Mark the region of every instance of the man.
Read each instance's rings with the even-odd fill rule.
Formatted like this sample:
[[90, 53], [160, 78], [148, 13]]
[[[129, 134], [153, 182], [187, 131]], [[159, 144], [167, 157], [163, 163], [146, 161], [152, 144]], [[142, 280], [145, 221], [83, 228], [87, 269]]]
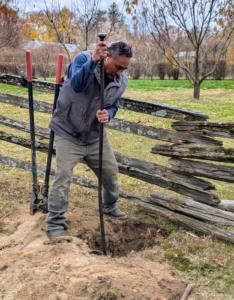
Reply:
[[[68, 205], [68, 195], [73, 168], [82, 158], [98, 177], [99, 157], [99, 122], [106, 124], [110, 119], [114, 117], [118, 109], [119, 100], [127, 85], [128, 80], [123, 71], [128, 68], [132, 54], [131, 47], [122, 41], [113, 43], [108, 47], [104, 41], [98, 43], [95, 50], [82, 52], [76, 55], [71, 64], [68, 70], [67, 78], [64, 82], [57, 101], [57, 106], [50, 124], [50, 129], [54, 131], [56, 144], [56, 173], [50, 191], [48, 201], [48, 208], [49, 214], [46, 220], [46, 229], [47, 233], [50, 238], [64, 237], [68, 236], [65, 227], [66, 218], [63, 214], [67, 211]], [[103, 212], [117, 218], [127, 218], [127, 215], [119, 209], [116, 202], [119, 196], [118, 185], [118, 166], [111, 146], [104, 128], [102, 172], [103, 192]], [[101, 101], [100, 96], [100, 59], [104, 59], [105, 80], [104, 99], [104, 109], [100, 110]]]

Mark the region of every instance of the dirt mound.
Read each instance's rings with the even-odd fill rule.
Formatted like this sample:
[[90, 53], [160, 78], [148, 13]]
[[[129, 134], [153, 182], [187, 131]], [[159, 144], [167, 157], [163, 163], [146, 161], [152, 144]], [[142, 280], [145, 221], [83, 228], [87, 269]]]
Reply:
[[[56, 243], [49, 241], [45, 231], [45, 216], [40, 211], [33, 216], [29, 215], [27, 206], [14, 206], [9, 213], [2, 218], [0, 225], [0, 252], [1, 256], [0, 267], [0, 296], [5, 300], [32, 300], [36, 299], [45, 300], [71, 300], [75, 299], [86, 300], [113, 300], [117, 299], [136, 300], [173, 300], [180, 299], [186, 287], [185, 284], [173, 278], [167, 265], [159, 263], [151, 259], [160, 249], [156, 244], [157, 240], [168, 234], [164, 229], [158, 227], [154, 224], [148, 224], [132, 219], [121, 221], [104, 216], [105, 224], [106, 240], [108, 256], [94, 254], [95, 250], [100, 253], [102, 249], [98, 211], [91, 211], [76, 207], [71, 203], [67, 214], [68, 220], [68, 231], [72, 237], [71, 241]], [[150, 245], [151, 249], [145, 250]], [[145, 251], [136, 252], [142, 249]]]

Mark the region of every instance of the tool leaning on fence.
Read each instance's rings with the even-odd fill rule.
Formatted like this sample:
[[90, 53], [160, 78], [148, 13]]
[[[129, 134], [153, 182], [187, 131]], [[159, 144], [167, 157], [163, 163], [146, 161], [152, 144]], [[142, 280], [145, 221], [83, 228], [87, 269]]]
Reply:
[[[49, 144], [48, 151], [47, 160], [46, 171], [45, 176], [44, 185], [42, 188], [43, 201], [46, 205], [46, 214], [48, 211], [48, 198], [49, 186], [49, 182], [51, 167], [52, 156], [53, 150], [54, 137], [54, 133], [51, 129], [50, 134]], [[59, 53], [58, 60], [56, 76], [55, 92], [54, 97], [54, 101], [52, 113], [53, 114], [56, 108], [56, 105], [60, 90], [61, 82], [62, 67], [63, 61], [63, 55]]]
[[[32, 73], [32, 62], [31, 51], [27, 50], [26, 53], [26, 62], [28, 89], [29, 106], [30, 126], [31, 148], [32, 169], [33, 185], [33, 195], [30, 201], [30, 214], [33, 215], [35, 211], [40, 210], [44, 213], [48, 213], [48, 196], [49, 180], [51, 165], [52, 154], [53, 148], [54, 134], [51, 130], [49, 145], [47, 162], [45, 180], [44, 185], [41, 190], [37, 182], [37, 171], [36, 158], [35, 135], [34, 108], [33, 99]], [[61, 75], [62, 69], [63, 55], [60, 54], [58, 58], [58, 64], [56, 76], [55, 94], [54, 101], [53, 111], [55, 110], [57, 99], [59, 94]], [[40, 189], [44, 199], [39, 199], [38, 196]]]
[[38, 195], [40, 191], [40, 187], [37, 182], [37, 172], [36, 157], [35, 136], [34, 114], [33, 96], [32, 79], [32, 64], [31, 51], [27, 50], [26, 53], [26, 62], [28, 89], [29, 108], [30, 126], [31, 150], [32, 169], [33, 185], [33, 195], [30, 201], [30, 214], [33, 215], [36, 210], [40, 210], [45, 211], [46, 209], [46, 205], [43, 201], [43, 199], [38, 199]]

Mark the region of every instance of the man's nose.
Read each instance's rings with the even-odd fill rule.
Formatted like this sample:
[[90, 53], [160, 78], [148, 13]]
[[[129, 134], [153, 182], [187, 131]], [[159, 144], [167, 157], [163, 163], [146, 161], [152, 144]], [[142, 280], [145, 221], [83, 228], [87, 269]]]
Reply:
[[119, 70], [115, 73], [118, 75], [120, 75], [123, 71], [124, 70]]

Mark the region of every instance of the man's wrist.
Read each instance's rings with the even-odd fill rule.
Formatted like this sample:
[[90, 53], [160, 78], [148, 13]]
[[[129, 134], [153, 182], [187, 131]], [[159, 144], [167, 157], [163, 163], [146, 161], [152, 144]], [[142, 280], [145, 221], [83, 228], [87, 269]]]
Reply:
[[94, 59], [93, 55], [91, 56], [91, 60], [93, 63], [97, 63], [98, 61]]

